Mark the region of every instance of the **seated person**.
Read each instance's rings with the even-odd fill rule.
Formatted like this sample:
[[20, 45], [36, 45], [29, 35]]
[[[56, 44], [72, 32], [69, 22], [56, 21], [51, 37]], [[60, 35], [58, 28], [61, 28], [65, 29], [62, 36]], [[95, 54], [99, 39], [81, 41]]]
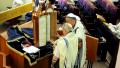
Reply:
[[[111, 23], [107, 23], [106, 21], [102, 21], [103, 23], [104, 24], [108, 27], [117, 38], [120, 39], [120, 19], [118, 19], [116, 23], [118, 24], [114, 25]], [[100, 18], [100, 20], [101, 20], [101, 19]]]
[[120, 23], [116, 24], [118, 25], [112, 25], [114, 24], [110, 23], [105, 25], [109, 26], [108, 27], [119, 40], [120, 38]]
[[18, 6], [20, 6], [24, 4], [22, 0], [14, 0], [12, 6], [12, 8], [14, 8]]
[[53, 57], [51, 67], [53, 68], [54, 66], [54, 65], [59, 58], [59, 67], [62, 68], [67, 68], [65, 67], [69, 68], [73, 68], [76, 60], [78, 49], [78, 38], [73, 31], [72, 25], [68, 23], [65, 23], [63, 26], [63, 34], [65, 35], [61, 36], [60, 37], [60, 38], [54, 42], [54, 46], [55, 48], [53, 53]]

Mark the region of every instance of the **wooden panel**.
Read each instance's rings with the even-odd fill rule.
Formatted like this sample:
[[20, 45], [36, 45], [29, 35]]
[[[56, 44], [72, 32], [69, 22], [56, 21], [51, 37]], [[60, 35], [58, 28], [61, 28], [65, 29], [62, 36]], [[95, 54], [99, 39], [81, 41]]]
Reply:
[[55, 10], [52, 14], [51, 12], [50, 19], [50, 30], [51, 28], [50, 33], [50, 39], [55, 40], [56, 38], [57, 26], [57, 12]]
[[43, 57], [38, 60], [37, 64], [36, 64], [32, 66], [28, 66], [30, 65], [28, 63], [26, 59], [25, 63], [25, 67], [23, 68], [50, 68], [52, 59], [52, 54], [48, 54], [50, 55], [47, 55]]
[[4, 55], [0, 54], [0, 68], [4, 67], [3, 66], [3, 56]]
[[39, 45], [39, 28], [38, 17], [34, 17], [35, 20], [33, 24], [34, 24], [33, 27], [34, 27], [33, 32], [34, 30], [34, 42], [36, 47], [40, 46]]
[[15, 52], [11, 50], [11, 52], [10, 50], [11, 58], [12, 68], [24, 68], [24, 58], [25, 57], [21, 56]]
[[[1, 47], [1, 52], [6, 53], [4, 54], [9, 54], [9, 50], [7, 46], [6, 45], [6, 39], [4, 37], [5, 35], [3, 36], [0, 35], [1, 42], [0, 40], [1, 44], [0, 43]], [[5, 31], [5, 33], [6, 33], [6, 32]], [[6, 35], [7, 36], [7, 33]]]
[[[1, 51], [2, 52], [6, 54], [10, 54], [11, 56], [11, 57], [12, 63], [11, 61], [12, 65], [12, 68], [23, 68], [24, 66], [24, 58], [25, 57], [21, 56], [8, 48], [6, 44], [6, 39], [2, 38], [2, 42], [1, 40], [2, 44]], [[21, 64], [21, 62], [22, 62], [22, 63]]]
[[[0, 43], [0, 52], [1, 50], [1, 41]], [[1, 35], [0, 37], [0, 42], [1, 40]]]
[[30, 4], [24, 4], [26, 5], [19, 6], [15, 8], [10, 9], [2, 12], [0, 12], [0, 22], [4, 22], [5, 21], [19, 16], [27, 12], [32, 11], [33, 7], [32, 9], [32, 3], [28, 3]]
[[[5, 64], [9, 62], [9, 60], [7, 60], [8, 58], [11, 59], [9, 58], [9, 55], [4, 54], [4, 53], [0, 52], [0, 68], [11, 68], [10, 66], [7, 66], [7, 64]], [[9, 64], [8, 64], [9, 65]]]
[[9, 54], [10, 55], [6, 55], [6, 65], [11, 67], [11, 55]]
[[86, 49], [87, 47], [86, 55], [86, 59], [92, 61], [93, 63], [96, 59], [97, 51], [98, 43], [98, 39], [94, 37], [90, 36], [87, 35], [86, 38]]

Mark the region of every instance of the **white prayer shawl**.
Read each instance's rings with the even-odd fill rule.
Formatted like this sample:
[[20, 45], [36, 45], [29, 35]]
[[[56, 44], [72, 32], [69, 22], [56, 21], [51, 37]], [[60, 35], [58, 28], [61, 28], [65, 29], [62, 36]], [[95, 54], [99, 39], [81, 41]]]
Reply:
[[120, 21], [117, 25], [118, 30], [120, 30]]
[[76, 32], [76, 36], [82, 39], [83, 43], [81, 50], [78, 52], [80, 52], [79, 55], [80, 53], [79, 59], [80, 57], [80, 67], [83, 67], [84, 64], [86, 59], [86, 42], [85, 29], [83, 25], [80, 21], [81, 20], [77, 20], [75, 25], [74, 30], [77, 29]]
[[[59, 57], [60, 59], [59, 64], [60, 68], [65, 68], [65, 64], [67, 68], [73, 68], [74, 66], [77, 55], [78, 49], [78, 39], [74, 33], [72, 32], [68, 33], [65, 37], [63, 37], [57, 40], [57, 46], [54, 48], [57, 48], [59, 52]], [[67, 48], [66, 43], [64, 39], [62, 38], [66, 38], [66, 39], [68, 42], [68, 46]], [[56, 53], [57, 53], [57, 52], [56, 51]], [[66, 60], [67, 60], [67, 61], [66, 62]]]

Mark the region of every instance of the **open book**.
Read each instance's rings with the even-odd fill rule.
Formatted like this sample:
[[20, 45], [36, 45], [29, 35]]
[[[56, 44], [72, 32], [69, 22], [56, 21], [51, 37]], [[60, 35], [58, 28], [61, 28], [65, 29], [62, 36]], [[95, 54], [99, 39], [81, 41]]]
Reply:
[[37, 53], [40, 49], [34, 46], [28, 46], [30, 47], [25, 47], [22, 49], [28, 53]]

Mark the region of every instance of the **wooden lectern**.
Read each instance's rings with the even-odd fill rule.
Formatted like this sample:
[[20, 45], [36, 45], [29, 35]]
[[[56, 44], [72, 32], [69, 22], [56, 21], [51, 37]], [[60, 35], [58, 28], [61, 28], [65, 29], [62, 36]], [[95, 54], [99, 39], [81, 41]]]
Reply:
[[[0, 60], [1, 60], [0, 64], [0, 68], [49, 68], [50, 66], [52, 55], [52, 54], [47, 55], [41, 58], [36, 62], [38, 63], [32, 66], [29, 65], [28, 60], [25, 59], [25, 57], [20, 55], [12, 50], [8, 48], [6, 44], [8, 36], [6, 31], [0, 34]], [[0, 22], [5, 21], [20, 15], [22, 14], [33, 10], [32, 5], [32, 3], [28, 3], [30, 4], [26, 4], [22, 6], [12, 9], [5, 11], [5, 13], [3, 12], [4, 13], [0, 13]], [[34, 28], [34, 40], [35, 46], [39, 47], [37, 46], [39, 46], [39, 43], [38, 39], [39, 41], [38, 37], [39, 39], [38, 35], [39, 37], [38, 29], [39, 31], [38, 27], [40, 26], [36, 25], [40, 23], [38, 23], [38, 19], [39, 15], [33, 15], [35, 14], [33, 11], [33, 14], [32, 21], [26, 23], [19, 26], [21, 28]], [[50, 30], [51, 28], [50, 33], [50, 39], [55, 39], [55, 36], [57, 28], [57, 13], [56, 11], [52, 12], [47, 12], [47, 11], [46, 9], [45, 13], [42, 14], [50, 14]], [[18, 13], [16, 14], [11, 15], [7, 15], [8, 12], [8, 14], [17, 12], [18, 9]], [[1, 16], [3, 16], [6, 15], [9, 17], [2, 17], [2, 18], [1, 20]], [[24, 9], [23, 11], [19, 12], [19, 10], [22, 10], [20, 9]], [[48, 7], [49, 9], [50, 4]]]
[[[39, 36], [39, 33], [41, 30], [39, 29], [40, 27], [39, 25], [41, 25], [42, 23], [45, 23], [45, 22], [42, 22], [42, 23], [41, 22], [39, 22], [40, 19], [38, 18], [42, 16], [44, 16], [49, 14], [50, 15], [50, 38], [51, 40], [55, 40], [57, 38], [55, 36], [57, 32], [57, 12], [56, 11], [54, 11], [54, 9], [52, 7], [51, 4], [48, 4], [48, 5], [47, 7], [46, 10], [43, 11], [39, 8], [39, 10], [35, 13], [35, 12], [33, 12], [32, 22], [33, 21], [33, 28], [34, 28], [34, 42], [36, 47], [39, 47], [40, 42], [39, 42], [39, 38], [40, 36]], [[49, 12], [49, 8], [51, 11]], [[40, 5], [40, 6], [42, 6]], [[42, 13], [40, 14], [40, 13]], [[41, 24], [40, 24], [41, 23]], [[47, 24], [48, 25], [48, 24]], [[44, 28], [43, 28], [44, 29]]]

